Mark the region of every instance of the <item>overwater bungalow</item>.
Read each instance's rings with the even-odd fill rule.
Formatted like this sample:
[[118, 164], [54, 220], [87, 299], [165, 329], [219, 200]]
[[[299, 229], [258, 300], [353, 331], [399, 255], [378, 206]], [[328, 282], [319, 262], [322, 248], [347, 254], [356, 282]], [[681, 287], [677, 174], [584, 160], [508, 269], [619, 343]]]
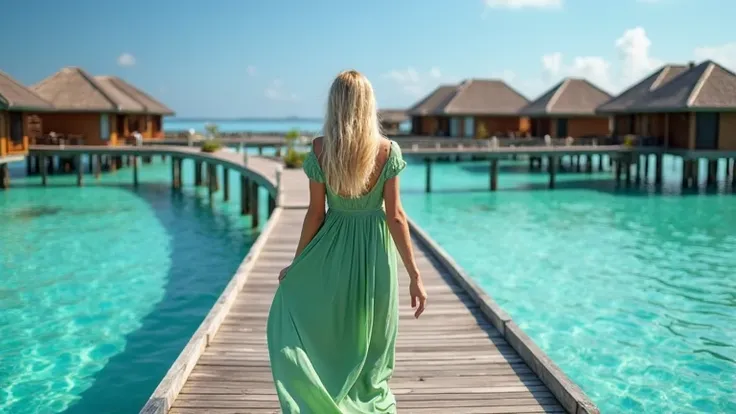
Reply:
[[[28, 150], [30, 140], [41, 133], [40, 118], [37, 114], [52, 110], [52, 105], [5, 73], [0, 70], [0, 165], [4, 165], [7, 161], [25, 156]], [[6, 167], [2, 167], [3, 183], [6, 183]]]
[[525, 97], [501, 80], [469, 79], [457, 85], [442, 85], [417, 103], [407, 112], [412, 121], [412, 134], [419, 135], [485, 138], [491, 136], [521, 136], [529, 132], [529, 118], [519, 115], [519, 110], [530, 103]]
[[405, 110], [391, 109], [386, 109], [384, 110], [379, 110], [378, 114], [381, 127], [384, 133], [394, 134], [398, 133], [400, 128], [400, 124], [408, 120], [409, 118]]
[[67, 144], [106, 145], [114, 145], [123, 144], [135, 130], [146, 138], [162, 137], [162, 115], [173, 114], [170, 110], [133, 86], [117, 78], [109, 77], [93, 77], [80, 68], [67, 67], [31, 87], [37, 94], [51, 103], [55, 109], [53, 113], [43, 114], [43, 135], [52, 134], [64, 136]]
[[554, 138], [562, 138], [570, 136], [574, 138], [583, 137], [600, 137], [609, 135], [609, 116], [596, 114], [596, 108], [610, 99], [611, 95], [584, 79], [572, 78], [566, 78], [525, 107], [521, 109], [520, 114], [530, 118], [532, 136], [541, 137], [548, 135]]
[[[692, 62], [688, 67], [675, 67], [674, 73], [670, 75], [659, 73], [658, 77], [663, 78], [655, 88], [644, 88], [646, 92], [624, 104], [618, 112], [629, 117], [627, 133], [652, 138], [667, 149], [706, 150], [736, 150], [736, 74], [709, 59], [695, 66]], [[599, 112], [610, 111], [611, 102], [599, 107]], [[654, 77], [656, 73], [647, 79]]]
[[[654, 91], [661, 87], [687, 70], [689, 66], [668, 64], [661, 67], [645, 78], [598, 107], [596, 112], [602, 115], [609, 115], [612, 120], [612, 136], [635, 135], [647, 135], [651, 133], [656, 136], [663, 136], [666, 114], [638, 114], [630, 112], [629, 108], [635, 103]], [[663, 145], [663, 141], [659, 141], [658, 145]]]
[[131, 84], [120, 78], [111, 76], [98, 76], [94, 78], [113, 96], [123, 95], [139, 105], [141, 111], [137, 113], [118, 114], [118, 133], [127, 137], [134, 131], [139, 131], [142, 135], [144, 139], [160, 139], [164, 138], [163, 126], [163, 116], [174, 116], [175, 112], [162, 103]]

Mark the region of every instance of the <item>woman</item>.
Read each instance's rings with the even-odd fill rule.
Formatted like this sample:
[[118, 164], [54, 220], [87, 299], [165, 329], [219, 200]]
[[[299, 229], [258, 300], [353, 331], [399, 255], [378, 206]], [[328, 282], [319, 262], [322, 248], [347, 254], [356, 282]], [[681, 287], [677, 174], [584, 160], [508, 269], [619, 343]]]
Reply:
[[[381, 137], [373, 91], [370, 82], [357, 71], [346, 71], [339, 74], [331, 86], [324, 129], [324, 137], [315, 139], [303, 167], [309, 179], [310, 204], [305, 217], [295, 259], [279, 276], [280, 284], [272, 303], [267, 326], [268, 347], [274, 381], [282, 410], [285, 414], [380, 413], [396, 413], [396, 402], [387, 384], [393, 372], [398, 319], [397, 276], [397, 249], [410, 277], [410, 296], [416, 319], [424, 312], [427, 296], [413, 255], [406, 216], [400, 203], [398, 174], [406, 167], [397, 144]], [[325, 198], [330, 210], [325, 214]]]

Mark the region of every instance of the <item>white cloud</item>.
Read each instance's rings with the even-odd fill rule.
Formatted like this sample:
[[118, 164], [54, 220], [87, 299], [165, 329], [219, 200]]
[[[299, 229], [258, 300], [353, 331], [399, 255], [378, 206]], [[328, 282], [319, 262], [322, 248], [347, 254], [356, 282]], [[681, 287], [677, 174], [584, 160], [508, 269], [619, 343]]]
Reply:
[[133, 66], [136, 64], [136, 60], [134, 56], [132, 54], [128, 53], [123, 53], [118, 57], [117, 61], [118, 65], [128, 67]]
[[294, 102], [298, 100], [298, 96], [295, 94], [287, 91], [284, 86], [283, 82], [279, 79], [274, 79], [271, 83], [265, 90], [264, 93], [265, 97], [271, 100], [277, 101], [281, 101]]
[[622, 36], [616, 40], [615, 45], [622, 63], [622, 83], [627, 84], [635, 82], [659, 66], [664, 63], [658, 59], [653, 58], [650, 54], [651, 41], [642, 27], [634, 27], [636, 28], [626, 30]]
[[700, 61], [707, 60], [712, 60], [732, 70], [736, 70], [736, 42], [731, 42], [718, 46], [704, 46], [696, 48], [693, 53], [696, 60]]
[[249, 77], [250, 76], [255, 76], [257, 73], [257, 69], [255, 66], [251, 65], [249, 65], [248, 67], [247, 65], [246, 71]]
[[544, 8], [548, 9], [555, 8], [560, 8], [562, 5], [562, 0], [485, 0], [486, 7], [491, 8], [506, 8], [510, 9], [533, 8]]
[[440, 69], [436, 67], [432, 67], [427, 73], [421, 73], [412, 67], [404, 69], [394, 69], [385, 74], [384, 77], [387, 78], [397, 85], [406, 94], [416, 97], [424, 95], [436, 87], [442, 82], [453, 82], [454, 80], [443, 75]]

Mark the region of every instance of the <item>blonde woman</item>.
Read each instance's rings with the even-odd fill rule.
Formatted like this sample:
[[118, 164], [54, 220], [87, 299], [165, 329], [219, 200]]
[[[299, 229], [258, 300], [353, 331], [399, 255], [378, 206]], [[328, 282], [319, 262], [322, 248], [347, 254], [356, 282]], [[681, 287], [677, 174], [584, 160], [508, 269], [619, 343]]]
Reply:
[[[324, 129], [324, 137], [316, 138], [303, 167], [309, 179], [310, 204], [305, 217], [295, 259], [279, 276], [280, 284], [272, 303], [267, 326], [268, 347], [274, 381], [282, 410], [285, 414], [380, 413], [396, 413], [396, 403], [387, 383], [393, 372], [398, 319], [397, 249], [410, 278], [410, 295], [417, 319], [424, 310], [427, 297], [413, 254], [406, 217], [399, 198], [399, 174], [406, 166], [397, 143], [384, 138], [380, 132], [374, 95], [370, 82], [357, 71], [346, 71], [339, 74], [331, 86]], [[325, 199], [330, 209], [326, 213]]]

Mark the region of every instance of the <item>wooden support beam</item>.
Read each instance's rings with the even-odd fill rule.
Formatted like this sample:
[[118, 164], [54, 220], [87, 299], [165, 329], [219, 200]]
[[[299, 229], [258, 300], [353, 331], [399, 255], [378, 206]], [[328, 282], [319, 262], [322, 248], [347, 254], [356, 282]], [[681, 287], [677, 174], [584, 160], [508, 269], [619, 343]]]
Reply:
[[10, 186], [10, 178], [9, 165], [6, 163], [2, 164], [0, 164], [0, 188], [4, 189], [8, 189]]
[[604, 156], [603, 154], [599, 154], [598, 157], [598, 171], [603, 171], [604, 169], [604, 164], [603, 160]]
[[249, 198], [248, 200], [249, 190], [248, 179], [244, 175], [240, 175], [240, 187], [241, 209], [241, 215], [247, 215], [249, 212]]
[[178, 168], [179, 168], [179, 165], [174, 157], [172, 157], [171, 170], [171, 185], [172, 189], [179, 189], [178, 180], [180, 172]]
[[611, 161], [615, 163], [615, 174], [616, 186], [620, 185], [621, 181], [622, 169], [622, 160], [618, 157], [615, 161]]
[[251, 222], [252, 228], [258, 227], [259, 223], [259, 188], [258, 184], [254, 181], [250, 181], [249, 188], [249, 200], [250, 208]]
[[48, 176], [49, 164], [50, 158], [43, 154], [40, 158], [41, 161], [40, 166], [41, 164], [42, 185], [46, 187], [48, 180]]
[[426, 172], [425, 181], [425, 192], [429, 194], [432, 190], [431, 173], [432, 160], [428, 158], [426, 159], [425, 160], [425, 174]]
[[229, 179], [230, 173], [228, 168], [224, 167], [223, 168], [223, 199], [225, 202], [229, 201], [230, 195], [230, 191]]
[[76, 155], [74, 160], [76, 172], [77, 174], [77, 185], [81, 187], [82, 185], [83, 187], [83, 176], [84, 172], [82, 162], [82, 156], [80, 155]]
[[103, 161], [102, 160], [102, 155], [95, 155], [94, 158], [95, 162], [94, 163], [94, 178], [99, 179], [101, 175], [102, 165]]
[[549, 156], [548, 159], [549, 184], [549, 189], [554, 189], [556, 185], [556, 175], [559, 162], [559, 158], [555, 156]]
[[195, 161], [194, 168], [194, 182], [195, 186], [201, 186], [202, 184], [202, 162], [200, 161]]
[[498, 164], [498, 160], [499, 159], [495, 158], [491, 160], [489, 169], [490, 181], [489, 185], [491, 191], [497, 191], [499, 167]]
[[138, 166], [139, 164], [139, 160], [137, 156], [132, 156], [131, 162], [133, 167], [133, 183], [134, 187], [138, 187], [139, 183], [139, 170]]
[[717, 158], [716, 160], [708, 160], [707, 169], [707, 187], [715, 187], [717, 184], [718, 162]]
[[655, 158], [655, 184], [660, 186], [663, 182], [663, 154], [659, 153], [658, 153]]

